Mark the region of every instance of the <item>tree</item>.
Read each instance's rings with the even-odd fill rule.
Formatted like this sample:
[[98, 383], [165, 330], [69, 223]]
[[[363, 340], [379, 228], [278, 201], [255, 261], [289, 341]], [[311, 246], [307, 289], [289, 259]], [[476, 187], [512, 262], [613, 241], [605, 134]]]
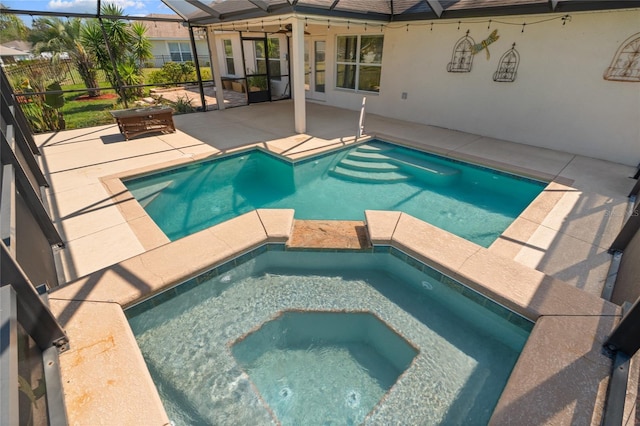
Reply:
[[131, 51], [133, 58], [137, 61], [139, 69], [143, 67], [144, 60], [153, 58], [151, 42], [149, 40], [146, 36], [147, 29], [145, 25], [139, 22], [136, 22], [131, 25], [132, 38]]
[[[97, 74], [95, 64], [92, 57], [80, 42], [80, 36], [83, 26], [82, 20], [76, 18], [67, 20], [56, 17], [50, 18], [47, 17], [34, 20], [33, 29], [28, 39], [34, 44], [34, 51], [38, 53], [45, 52], [51, 52], [54, 56], [54, 58], [58, 58], [65, 53], [69, 55], [87, 88], [93, 88], [98, 87]], [[91, 89], [88, 94], [93, 97], [100, 94], [99, 90]]]
[[[16, 40], [26, 40], [29, 33], [29, 29], [21, 19], [16, 15], [2, 13], [4, 14], [0, 14], [0, 43]], [[2, 6], [1, 2], [0, 6]]]
[[[151, 57], [151, 45], [145, 35], [146, 28], [139, 24], [130, 25], [125, 19], [114, 18], [116, 19], [90, 20], [84, 27], [80, 36], [81, 41], [86, 48], [95, 58], [100, 68], [104, 70], [113, 88], [119, 86], [116, 70], [126, 85], [142, 84], [142, 73], [139, 67], [142, 61]], [[124, 10], [113, 4], [104, 4], [101, 8], [101, 15], [116, 17], [123, 16]], [[127, 98], [138, 91], [132, 90], [126, 90]], [[121, 77], [126, 74], [126, 79]]]

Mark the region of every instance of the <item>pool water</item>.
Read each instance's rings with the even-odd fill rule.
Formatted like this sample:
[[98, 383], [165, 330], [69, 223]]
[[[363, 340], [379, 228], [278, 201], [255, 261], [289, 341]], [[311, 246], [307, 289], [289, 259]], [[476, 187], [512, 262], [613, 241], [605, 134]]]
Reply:
[[[341, 253], [284, 251], [280, 245], [268, 245], [126, 310], [126, 314], [170, 419], [177, 425], [214, 424], [281, 424], [285, 425], [362, 424], [487, 424], [533, 324], [434, 270], [391, 248], [385, 253]], [[294, 313], [316, 314], [323, 312], [363, 314], [380, 320], [367, 333], [351, 331], [364, 325], [332, 317], [324, 322], [312, 317], [287, 318]], [[385, 353], [384, 347], [400, 347], [399, 341], [411, 346], [398, 353]], [[346, 370], [336, 375], [327, 372], [344, 366]], [[300, 398], [307, 403], [294, 404]]]
[[317, 423], [319, 418], [330, 424], [360, 424], [395, 382], [400, 374], [406, 370], [417, 354], [417, 350], [371, 313], [315, 312], [285, 312], [234, 344], [232, 348], [233, 355], [259, 390], [262, 397], [283, 424], [303, 425]]
[[258, 150], [251, 151], [126, 181], [125, 185], [161, 229], [172, 241], [258, 208], [293, 208], [297, 219], [364, 220], [364, 210], [391, 210], [404, 212], [485, 247], [491, 244], [544, 188], [544, 183], [452, 160], [379, 141], [370, 141], [364, 144], [294, 163], [289, 162]]

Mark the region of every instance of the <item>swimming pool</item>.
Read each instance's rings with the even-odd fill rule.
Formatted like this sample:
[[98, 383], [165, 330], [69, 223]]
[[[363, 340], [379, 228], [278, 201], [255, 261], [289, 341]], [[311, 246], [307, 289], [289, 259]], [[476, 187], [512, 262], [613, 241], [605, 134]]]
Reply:
[[431, 224], [483, 246], [488, 247], [544, 188], [546, 183], [445, 158], [377, 140], [293, 163], [257, 149], [124, 181], [126, 186], [160, 228], [172, 241], [258, 208], [294, 208], [296, 219], [364, 220], [364, 210], [388, 210], [403, 211]]
[[[377, 247], [376, 252], [334, 253], [284, 250], [284, 245], [268, 244], [205, 273], [125, 311], [170, 419], [177, 425], [202, 424], [274, 424], [335, 424], [486, 424], [534, 324], [392, 247]], [[351, 344], [363, 343], [351, 337], [365, 334], [357, 328], [366, 326], [377, 343], [365, 341], [365, 353], [372, 347], [393, 365], [392, 372], [378, 369], [378, 357], [346, 356], [361, 349], [335, 344], [336, 339]], [[331, 380], [331, 371], [354, 360], [366, 364], [374, 373], [367, 376], [352, 368]], [[367, 315], [368, 319], [357, 318], [354, 325], [333, 316], [342, 314]], [[293, 318], [300, 327], [291, 327], [287, 315], [311, 314], [307, 319]], [[338, 357], [326, 358], [322, 354], [337, 346]], [[331, 314], [325, 325], [312, 315]], [[383, 348], [402, 346], [401, 353], [391, 353]], [[297, 371], [302, 368], [310, 371], [301, 379]], [[288, 352], [292, 358], [280, 358], [280, 352]], [[307, 402], [294, 407], [297, 397]], [[318, 409], [329, 404], [329, 410]]]

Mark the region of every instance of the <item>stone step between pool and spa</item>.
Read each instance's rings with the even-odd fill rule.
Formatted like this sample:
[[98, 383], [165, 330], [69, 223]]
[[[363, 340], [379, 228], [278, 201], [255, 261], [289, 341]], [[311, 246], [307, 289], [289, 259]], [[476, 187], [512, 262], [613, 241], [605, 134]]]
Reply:
[[368, 249], [372, 247], [364, 221], [313, 220], [294, 220], [292, 233], [286, 244], [288, 249], [294, 249], [307, 250], [311, 249], [340, 250], [359, 250]]

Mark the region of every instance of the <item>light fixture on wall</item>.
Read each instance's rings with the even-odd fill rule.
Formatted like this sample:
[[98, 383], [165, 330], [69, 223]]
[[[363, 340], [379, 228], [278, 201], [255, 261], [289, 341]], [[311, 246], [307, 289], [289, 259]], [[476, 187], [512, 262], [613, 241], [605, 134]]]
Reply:
[[[284, 28], [282, 28], [275, 33], [281, 34], [285, 34], [289, 36], [292, 34], [292, 24], [286, 24]], [[306, 31], [304, 31], [304, 35], [310, 35], [310, 33]]]

